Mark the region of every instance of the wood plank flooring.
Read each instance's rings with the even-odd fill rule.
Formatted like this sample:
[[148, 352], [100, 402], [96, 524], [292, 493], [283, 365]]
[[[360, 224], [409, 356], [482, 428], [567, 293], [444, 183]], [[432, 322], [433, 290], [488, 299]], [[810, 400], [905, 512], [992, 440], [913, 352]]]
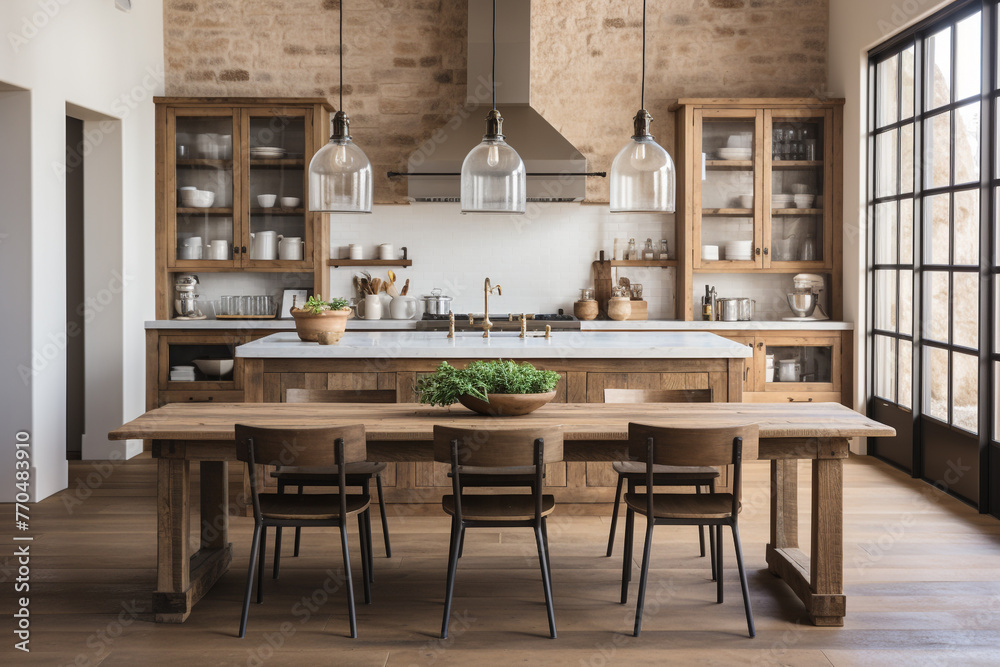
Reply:
[[[741, 525], [758, 636], [747, 638], [734, 558], [727, 538], [725, 603], [717, 606], [707, 560], [699, 558], [694, 528], [657, 528], [642, 636], [631, 637], [638, 573], [635, 569], [628, 606], [619, 605], [621, 539], [612, 558], [603, 558], [610, 518], [559, 507], [549, 526], [559, 639], [549, 640], [533, 538], [529, 530], [470, 529], [458, 573], [450, 639], [439, 640], [449, 525], [443, 514], [409, 513], [401, 506], [390, 520], [393, 558], [385, 559], [379, 528], [375, 527], [376, 578], [371, 606], [358, 606], [359, 640], [347, 638], [346, 599], [339, 588], [340, 544], [334, 531], [306, 532], [301, 557], [292, 559], [290, 531], [286, 531], [280, 580], [265, 579], [265, 603], [252, 605], [246, 639], [236, 639], [252, 524], [249, 518], [231, 518], [234, 565], [182, 626], [151, 623], [150, 594], [155, 585], [155, 464], [147, 457], [117, 465], [107, 480], [88, 462], [72, 462], [70, 490], [31, 507], [31, 654], [13, 650], [12, 620], [16, 564], [9, 545], [0, 552], [0, 665], [487, 665], [532, 664], [588, 666], [647, 664], [862, 665], [995, 665], [1000, 663], [1000, 523], [870, 458], [853, 457], [845, 463], [845, 572], [848, 613], [843, 629], [808, 626], [799, 602], [787, 587], [764, 569], [768, 508], [767, 463], [748, 464]], [[0, 540], [12, 545], [13, 507], [0, 505]], [[809, 508], [808, 465], [800, 464], [800, 506]], [[361, 593], [356, 531], [352, 531], [351, 545], [357, 597]], [[808, 550], [808, 516], [802, 515], [800, 544]], [[641, 521], [637, 526], [636, 560], [641, 559]]]

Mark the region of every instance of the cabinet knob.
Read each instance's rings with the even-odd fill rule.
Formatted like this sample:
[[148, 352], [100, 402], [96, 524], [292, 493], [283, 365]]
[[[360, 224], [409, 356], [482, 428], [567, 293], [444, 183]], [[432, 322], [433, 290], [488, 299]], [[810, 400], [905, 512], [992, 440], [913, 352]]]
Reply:
[[757, 348], [759, 349], [763, 349], [764, 345], [764, 342], [758, 342], [757, 344]]
[[756, 249], [755, 247], [755, 254], [758, 256], [762, 255], [761, 254], [761, 250], [758, 246]]
[[241, 246], [241, 253], [245, 254], [247, 251], [246, 246]]
[[766, 246], [763, 250], [763, 253], [765, 256], [768, 255], [769, 250]]

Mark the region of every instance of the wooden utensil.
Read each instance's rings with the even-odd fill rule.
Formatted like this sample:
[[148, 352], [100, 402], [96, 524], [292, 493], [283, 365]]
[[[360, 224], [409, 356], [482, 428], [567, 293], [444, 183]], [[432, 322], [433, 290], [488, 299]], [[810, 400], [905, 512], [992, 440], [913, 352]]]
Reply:
[[406, 296], [408, 292], [409, 284], [409, 279], [406, 279], [406, 280], [400, 293], [402, 297], [403, 296]]
[[392, 297], [396, 297], [401, 296], [395, 284], [396, 276], [393, 270], [388, 270], [388, 276], [389, 280], [386, 288], [386, 292]]
[[378, 294], [381, 290], [382, 284], [382, 280], [379, 278], [374, 278], [371, 283], [371, 294]]

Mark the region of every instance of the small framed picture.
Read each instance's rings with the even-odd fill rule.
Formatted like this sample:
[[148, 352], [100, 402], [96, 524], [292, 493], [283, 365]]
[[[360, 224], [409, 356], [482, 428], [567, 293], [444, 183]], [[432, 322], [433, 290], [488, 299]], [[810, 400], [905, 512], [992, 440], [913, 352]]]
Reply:
[[279, 319], [291, 319], [290, 309], [294, 306], [299, 308], [303, 307], [308, 299], [312, 294], [312, 288], [294, 288], [283, 290]]

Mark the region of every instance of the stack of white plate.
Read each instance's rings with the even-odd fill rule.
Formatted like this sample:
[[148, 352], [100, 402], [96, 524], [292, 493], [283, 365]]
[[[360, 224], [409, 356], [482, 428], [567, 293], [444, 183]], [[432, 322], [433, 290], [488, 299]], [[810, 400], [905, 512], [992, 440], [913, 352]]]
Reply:
[[781, 209], [792, 208], [794, 201], [794, 195], [778, 193], [774, 193], [772, 196], [772, 207], [776, 209]]
[[175, 366], [171, 367], [170, 377], [170, 381], [187, 381], [185, 382], [195, 381], [195, 370], [194, 366], [186, 365], [182, 365], [180, 366]]
[[259, 147], [251, 147], [250, 150], [251, 158], [272, 159], [285, 157], [286, 153], [285, 149], [278, 147], [272, 147], [263, 146]]
[[718, 150], [719, 158], [723, 160], [750, 160], [752, 156], [752, 148], [730, 147], [723, 147]]
[[730, 241], [726, 243], [725, 250], [725, 254], [726, 260], [733, 261], [747, 261], [752, 259], [753, 255], [753, 242], [752, 241]]

